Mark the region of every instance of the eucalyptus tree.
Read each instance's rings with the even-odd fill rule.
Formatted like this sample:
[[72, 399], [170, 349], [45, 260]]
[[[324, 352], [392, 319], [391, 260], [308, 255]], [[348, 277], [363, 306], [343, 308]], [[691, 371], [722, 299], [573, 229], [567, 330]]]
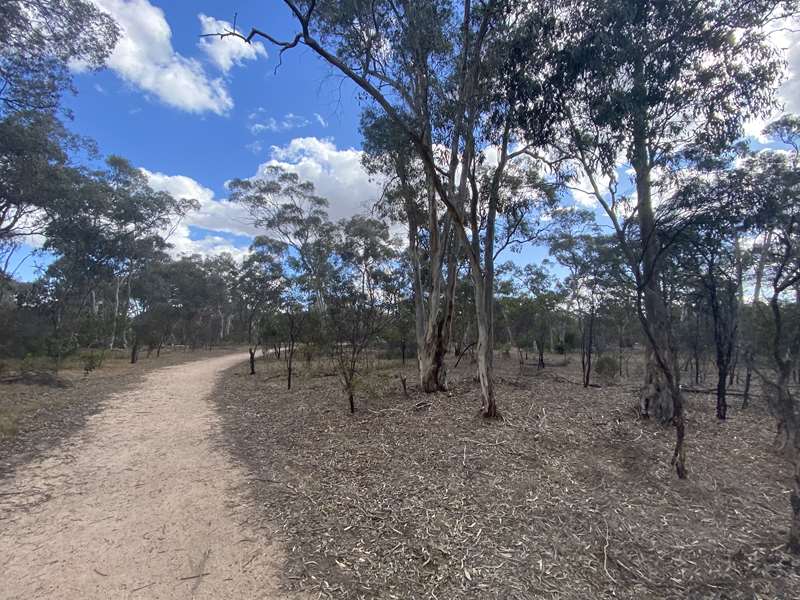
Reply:
[[[439, 202], [445, 208], [457, 242], [469, 265], [474, 294], [478, 343], [478, 363], [483, 415], [494, 418], [497, 412], [493, 382], [493, 340], [494, 262], [496, 254], [496, 230], [506, 169], [518, 159], [528, 159], [529, 144], [536, 138], [529, 130], [524, 136], [516, 127], [515, 102], [520, 70], [536, 70], [548, 55], [550, 2], [529, 6], [507, 0], [491, 0], [483, 3], [431, 1], [324, 2], [284, 0], [299, 29], [294, 38], [284, 41], [254, 27], [247, 36], [234, 31], [218, 32], [220, 36], [237, 36], [248, 42], [256, 36], [264, 37], [284, 52], [299, 45], [307, 47], [356, 84], [408, 138], [423, 166], [430, 202]], [[540, 132], [547, 129], [551, 116], [546, 100], [539, 105]], [[481, 175], [478, 168], [482, 163], [488, 169]], [[489, 165], [488, 155], [497, 157]]]
[[[736, 172], [738, 199], [746, 212], [744, 224], [756, 233], [766, 231], [773, 232], [763, 250], [766, 256], [764, 275], [767, 289], [770, 339], [768, 345], [769, 369], [757, 368], [757, 372], [767, 392], [766, 396], [770, 407], [778, 422], [778, 441], [793, 463], [793, 487], [791, 495], [792, 521], [789, 533], [789, 547], [792, 552], [800, 553], [800, 407], [797, 397], [790, 389], [791, 371], [800, 359], [800, 156], [798, 149], [800, 130], [797, 119], [783, 119], [781, 124], [767, 130], [774, 134], [778, 132], [793, 142], [793, 152], [762, 151], [746, 159]], [[763, 308], [763, 304], [755, 304], [755, 310]]]
[[437, 202], [427, 181], [424, 168], [405, 132], [388, 117], [373, 110], [365, 110], [362, 116], [362, 132], [364, 136], [364, 148], [363, 163], [368, 172], [385, 177], [384, 195], [378, 207], [386, 216], [407, 226], [408, 238], [408, 255], [412, 273], [411, 282], [414, 306], [415, 331], [419, 380], [424, 391], [433, 392], [448, 389], [445, 358], [449, 345], [455, 308], [455, 295], [458, 277], [459, 258], [452, 231], [451, 220]]
[[65, 197], [76, 184], [76, 180], [80, 177], [76, 166], [70, 158], [72, 152], [87, 146], [84, 141], [69, 133], [53, 115], [30, 112], [17, 112], [0, 118], [0, 277], [9, 277], [12, 270], [11, 259], [21, 245], [31, 240], [34, 235], [43, 235], [49, 221], [58, 217]]
[[264, 234], [256, 238], [255, 245], [283, 258], [288, 268], [297, 276], [297, 284], [313, 295], [313, 301], [321, 311], [325, 308], [325, 282], [330, 264], [328, 258], [332, 248], [334, 227], [327, 215], [328, 201], [316, 194], [312, 183], [301, 180], [298, 175], [277, 166], [267, 166], [257, 177], [245, 180], [237, 179], [230, 183], [231, 201], [240, 203], [248, 209], [253, 226], [263, 230]]
[[553, 330], [560, 318], [559, 311], [568, 298], [562, 286], [557, 285], [553, 275], [548, 268], [548, 263], [544, 261], [541, 265], [531, 264], [524, 267], [520, 276], [522, 289], [527, 293], [527, 299], [524, 303], [527, 309], [527, 313], [519, 316], [525, 319], [530, 330], [528, 334], [535, 344], [538, 356], [537, 361], [538, 368], [545, 368], [544, 351], [549, 345], [553, 351], [551, 340]]
[[[676, 428], [676, 444], [673, 461], [679, 477], [686, 477], [683, 402], [668, 309], [660, 282], [664, 247], [670, 240], [662, 238], [654, 206], [654, 194], [659, 192], [658, 184], [670, 180], [664, 175], [686, 156], [720, 150], [742, 134], [742, 125], [748, 118], [763, 114], [773, 107], [774, 90], [783, 70], [780, 53], [769, 41], [765, 30], [771, 22], [795, 10], [796, 2], [761, 0], [744, 3], [734, 0], [704, 0], [697, 2], [657, 2], [650, 0], [577, 0], [565, 3], [560, 15], [564, 22], [561, 52], [554, 54], [554, 74], [547, 84], [562, 103], [563, 118], [560, 139], [551, 146], [555, 164], [572, 168], [606, 212], [637, 284], [637, 305], [648, 348], [645, 384], [640, 404], [642, 416], [654, 415], [661, 422], [672, 421]], [[626, 162], [633, 171], [632, 189], [620, 188]]]
[[257, 323], [259, 315], [267, 311], [274, 312], [279, 300], [283, 283], [283, 267], [268, 246], [253, 244], [250, 248], [250, 254], [243, 260], [235, 282], [233, 292], [234, 300], [238, 305], [241, 321], [246, 324], [247, 342], [249, 347], [251, 374], [255, 374], [255, 353], [262, 340], [258, 339], [254, 342], [254, 327]]
[[363, 360], [369, 345], [386, 328], [396, 312], [395, 307], [399, 300], [399, 290], [393, 270], [397, 256], [396, 241], [391, 238], [387, 225], [378, 220], [357, 215], [340, 223], [334, 259], [337, 263], [329, 283], [327, 318], [331, 333], [332, 355], [334, 364], [348, 398], [350, 413], [355, 411], [354, 397], [357, 379], [363, 369]]
[[113, 349], [116, 342], [118, 330], [117, 323], [120, 316], [123, 322], [122, 333], [125, 339], [132, 281], [147, 264], [153, 248], [165, 249], [166, 243], [165, 238], [178, 221], [198, 205], [195, 199], [176, 199], [166, 192], [154, 190], [150, 185], [146, 175], [127, 160], [117, 156], [111, 156], [106, 159], [107, 169], [97, 175], [104, 188], [102, 206], [87, 207], [80, 203], [73, 209], [79, 211], [90, 210], [98, 236], [105, 240], [107, 254], [105, 260], [114, 273], [115, 281], [115, 292], [112, 324], [108, 346]]
[[24, 110], [32, 110], [52, 112], [58, 108], [62, 92], [71, 89], [71, 73], [75, 67], [96, 69], [102, 67], [115, 45], [120, 32], [117, 24], [93, 2], [86, 0], [4, 0], [0, 7], [0, 113]]
[[[739, 329], [739, 311], [741, 302], [743, 266], [739, 240], [742, 218], [741, 209], [732, 205], [731, 198], [741, 194], [739, 177], [727, 170], [700, 173], [682, 184], [673, 201], [675, 211], [694, 211], [691, 223], [680, 233], [674, 250], [691, 287], [695, 289], [710, 318], [717, 377], [716, 393], [717, 397], [716, 414], [721, 421], [727, 418], [726, 395], [729, 375], [734, 361]], [[695, 337], [700, 333], [695, 326]]]
[[272, 324], [284, 347], [283, 356], [287, 372], [287, 385], [291, 390], [295, 353], [302, 340], [308, 347], [314, 337], [320, 341], [326, 336], [329, 284], [335, 276], [336, 265], [332, 258], [335, 251], [337, 228], [327, 215], [327, 200], [317, 195], [311, 183], [300, 179], [298, 175], [276, 166], [268, 166], [255, 178], [230, 182], [231, 200], [242, 204], [248, 209], [254, 226], [265, 232], [256, 238], [252, 246], [282, 264], [280, 298]]
[[172, 273], [175, 262], [165, 255], [159, 259], [148, 262], [147, 266], [133, 282], [131, 294], [134, 309], [131, 325], [136, 342], [147, 347], [148, 356], [154, 349], [159, 357], [162, 348], [172, 336], [176, 325], [180, 317], [180, 308], [175, 301]]

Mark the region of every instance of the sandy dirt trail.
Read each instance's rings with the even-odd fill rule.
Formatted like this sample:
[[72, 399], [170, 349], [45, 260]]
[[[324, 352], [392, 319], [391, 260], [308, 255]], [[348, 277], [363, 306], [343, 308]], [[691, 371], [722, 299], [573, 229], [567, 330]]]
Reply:
[[85, 429], [40, 459], [19, 468], [15, 475], [0, 481], [0, 599], [180, 598], [281, 598], [277, 590], [280, 549], [265, 538], [264, 532], [248, 529], [241, 490], [244, 475], [216, 445], [219, 422], [208, 398], [219, 372], [245, 359], [232, 355], [155, 370], [135, 389], [110, 397], [102, 411], [91, 417]]

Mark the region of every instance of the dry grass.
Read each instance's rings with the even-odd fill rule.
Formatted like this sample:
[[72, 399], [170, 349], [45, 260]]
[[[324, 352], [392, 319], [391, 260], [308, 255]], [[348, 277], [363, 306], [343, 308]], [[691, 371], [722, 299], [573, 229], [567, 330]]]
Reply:
[[[349, 415], [336, 378], [317, 368], [313, 376], [297, 375], [296, 389], [287, 393], [278, 362], [259, 363], [259, 375], [248, 377], [245, 365], [229, 372], [221, 386], [217, 405], [225, 420], [226, 442], [249, 470], [251, 492], [261, 511], [252, 517], [284, 539], [290, 552], [284, 586], [335, 598], [800, 598], [800, 563], [782, 551], [788, 523], [788, 469], [771, 450], [773, 421], [756, 406], [746, 413], [732, 408], [728, 423], [716, 423], [711, 400], [694, 394], [689, 400], [688, 481], [677, 480], [669, 464], [674, 432], [637, 419], [630, 385], [594, 389], [563, 382], [579, 380], [573, 367], [526, 368], [521, 375], [514, 361], [500, 359], [498, 395], [503, 421], [487, 421], [477, 416], [479, 393], [468, 364], [451, 373], [452, 393], [427, 396], [414, 391], [405, 399], [396, 376], [400, 366], [385, 363], [363, 381], [355, 415]], [[408, 384], [413, 390], [417, 375], [407, 367]]]

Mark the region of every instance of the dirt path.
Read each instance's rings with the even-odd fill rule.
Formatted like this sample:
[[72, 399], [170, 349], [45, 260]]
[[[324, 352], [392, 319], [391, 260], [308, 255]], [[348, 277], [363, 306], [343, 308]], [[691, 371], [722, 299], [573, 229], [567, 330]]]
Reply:
[[112, 396], [102, 411], [90, 418], [84, 431], [0, 483], [0, 598], [80, 598], [277, 598], [279, 551], [261, 532], [248, 529], [240, 492], [244, 474], [213, 443], [220, 423], [207, 398], [220, 372], [245, 359], [238, 354], [160, 369], [149, 374], [136, 390]]

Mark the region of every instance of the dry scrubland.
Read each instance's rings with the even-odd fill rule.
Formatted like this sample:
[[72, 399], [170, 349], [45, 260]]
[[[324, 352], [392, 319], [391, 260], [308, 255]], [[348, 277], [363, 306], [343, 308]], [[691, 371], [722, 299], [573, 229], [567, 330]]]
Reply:
[[788, 491], [789, 468], [772, 449], [774, 422], [757, 399], [748, 411], [737, 410], [741, 398], [734, 398], [728, 423], [717, 423], [712, 398], [692, 393], [688, 400], [688, 480], [678, 481], [669, 463], [674, 432], [639, 420], [633, 408], [636, 374], [625, 384], [585, 389], [568, 381], [578, 381], [579, 365], [518, 368], [514, 358], [498, 357], [498, 395], [504, 419], [490, 422], [477, 416], [479, 390], [466, 359], [451, 375], [451, 394], [423, 395], [415, 390], [416, 377], [410, 363], [406, 368], [411, 397], [404, 398], [398, 378], [399, 362], [378, 362], [363, 382], [356, 399], [357, 414], [350, 416], [337, 380], [318, 363], [295, 377], [295, 389], [287, 393], [281, 362], [259, 360], [257, 376], [248, 376], [245, 363], [227, 373], [216, 396], [230, 450], [246, 466], [257, 523], [284, 541], [289, 555], [283, 586], [336, 598], [800, 598], [800, 562], [783, 551], [789, 520]]
[[[0, 477], [26, 460], [52, 446], [83, 425], [87, 417], [100, 409], [102, 403], [110, 394], [121, 391], [139, 382], [145, 373], [158, 368], [211, 357], [231, 352], [232, 348], [220, 348], [211, 351], [205, 350], [185, 351], [181, 349], [163, 349], [159, 358], [153, 353], [149, 358], [142, 352], [136, 365], [130, 364], [130, 355], [125, 351], [105, 352], [102, 365], [89, 373], [85, 371], [87, 351], [64, 361], [59, 370], [55, 372], [53, 362], [44, 358], [22, 361], [3, 359], [0, 371]], [[6, 383], [2, 381], [15, 381], [21, 372], [27, 373], [22, 382]]]

